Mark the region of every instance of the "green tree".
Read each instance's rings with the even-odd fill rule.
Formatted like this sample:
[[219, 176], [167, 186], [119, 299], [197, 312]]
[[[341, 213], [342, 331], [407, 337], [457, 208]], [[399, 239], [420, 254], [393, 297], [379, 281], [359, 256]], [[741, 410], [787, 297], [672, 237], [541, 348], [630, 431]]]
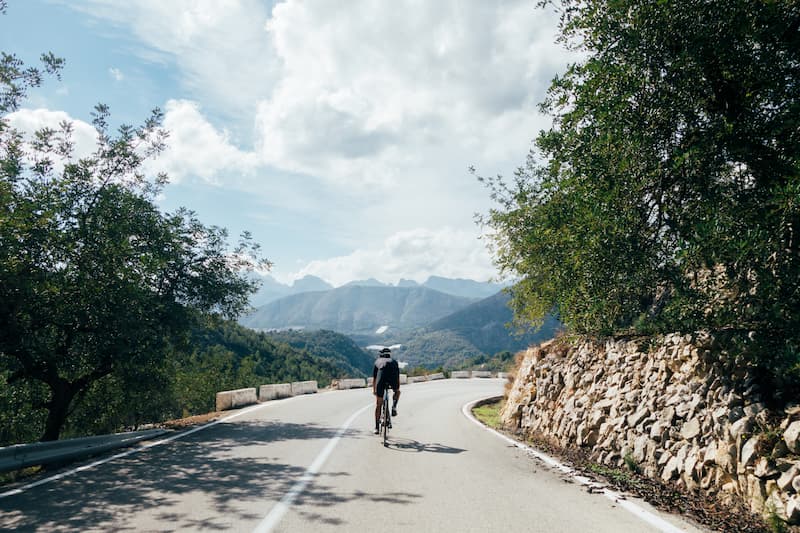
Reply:
[[567, 0], [540, 3], [560, 7], [562, 42], [582, 52], [584, 58], [555, 79], [541, 107], [553, 117], [553, 127], [537, 136], [535, 149], [510, 185], [496, 178], [486, 180], [499, 204], [484, 220], [494, 231], [499, 267], [522, 279], [513, 291], [513, 304], [520, 318], [536, 321], [554, 308], [573, 331], [597, 334], [707, 329], [730, 332], [774, 379], [797, 370], [800, 339], [800, 242], [800, 6], [794, 1], [715, 0], [704, 2], [658, 2], [631, 0]]
[[[48, 411], [42, 440], [57, 439], [68, 417], [86, 393], [112, 380], [120, 387], [134, 387], [160, 373], [168, 345], [186, 335], [194, 319], [212, 315], [234, 317], [244, 309], [255, 284], [244, 276], [244, 271], [260, 263], [258, 248], [245, 233], [233, 251], [228, 250], [226, 230], [202, 225], [193, 212], [183, 209], [171, 214], [160, 213], [154, 201], [167, 179], [162, 174], [150, 180], [144, 173], [143, 162], [163, 150], [166, 134], [161, 127], [161, 112], [156, 109], [140, 128], [123, 125], [111, 132], [107, 107], [98, 104], [93, 115], [98, 147], [90, 157], [75, 159], [71, 125], [63, 122], [58, 129], [42, 129], [29, 141], [0, 119], [0, 325], [0, 367], [8, 384], [37, 390], [37, 382], [45, 386], [49, 394], [37, 402]], [[17, 58], [3, 53], [0, 63], [0, 117], [19, 106], [28, 88], [40, 85], [43, 72], [58, 72], [63, 62], [49, 54], [43, 56], [44, 70], [25, 68]]]

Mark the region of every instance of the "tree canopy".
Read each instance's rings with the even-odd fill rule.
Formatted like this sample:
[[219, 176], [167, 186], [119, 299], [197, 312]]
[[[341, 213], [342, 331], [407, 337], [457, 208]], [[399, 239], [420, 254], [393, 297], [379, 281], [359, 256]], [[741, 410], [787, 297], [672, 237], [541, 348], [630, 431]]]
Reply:
[[511, 184], [497, 178], [486, 179], [498, 204], [483, 220], [494, 231], [499, 267], [522, 279], [513, 289], [513, 304], [519, 317], [536, 321], [554, 308], [574, 332], [600, 334], [707, 329], [730, 332], [773, 378], [797, 371], [800, 342], [800, 70], [800, 5], [793, 1], [712, 0], [703, 2], [657, 2], [633, 0], [565, 0], [540, 4], [560, 9], [562, 43], [581, 52], [583, 58], [554, 79], [541, 108], [553, 117], [552, 128], [539, 134], [525, 167], [520, 168]]
[[[93, 155], [75, 158], [71, 123], [63, 122], [58, 129], [43, 129], [27, 140], [0, 118], [0, 325], [0, 366], [9, 384], [28, 383], [28, 391], [39, 390], [34, 383], [43, 385], [47, 394], [32, 400], [45, 406], [48, 413], [43, 440], [57, 439], [67, 417], [84, 394], [98, 381], [112, 375], [121, 386], [135, 386], [160, 372], [168, 345], [187, 334], [195, 318], [209, 316], [236, 317], [245, 307], [255, 284], [243, 275], [248, 268], [266, 265], [247, 234], [229, 251], [225, 229], [204, 226], [193, 212], [183, 209], [171, 214], [162, 213], [154, 202], [167, 177], [146, 175], [143, 163], [163, 150], [167, 133], [161, 128], [161, 113], [158, 109], [139, 127], [124, 125], [111, 132], [108, 107], [98, 104], [92, 117], [98, 140]], [[0, 61], [0, 117], [19, 106], [28, 88], [39, 85], [45, 72], [57, 73], [63, 62], [50, 54], [42, 55], [43, 69], [27, 68], [15, 57], [4, 53]]]

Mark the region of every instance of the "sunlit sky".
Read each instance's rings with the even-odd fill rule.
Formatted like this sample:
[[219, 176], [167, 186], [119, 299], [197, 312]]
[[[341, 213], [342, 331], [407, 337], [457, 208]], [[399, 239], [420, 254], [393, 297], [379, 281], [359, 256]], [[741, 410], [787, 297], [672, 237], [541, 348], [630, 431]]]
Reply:
[[159, 202], [167, 212], [183, 205], [196, 211], [203, 222], [228, 228], [233, 237], [248, 229], [274, 264], [272, 274], [284, 283], [312, 273], [335, 285], [370, 277], [394, 284], [401, 278], [423, 281], [430, 275], [487, 280], [496, 273], [473, 216], [492, 207], [488, 192], [467, 170], [472, 164], [480, 175], [509, 175], [524, 162], [534, 136], [550, 122], [536, 110], [552, 77], [563, 70], [571, 56], [555, 44], [556, 14], [536, 8], [536, 1], [438, 0], [258, 1], [254, 0], [10, 0], [6, 16], [0, 16], [0, 48], [34, 65], [41, 52], [52, 51], [67, 60], [61, 81], [49, 78], [10, 119], [16, 127], [28, 131], [69, 118], [75, 121], [78, 150], [92, 151], [91, 110], [97, 102], [109, 104], [115, 123], [140, 124], [154, 107], [162, 107], [170, 134], [168, 150], [148, 166], [153, 171], [166, 170], [172, 179]]

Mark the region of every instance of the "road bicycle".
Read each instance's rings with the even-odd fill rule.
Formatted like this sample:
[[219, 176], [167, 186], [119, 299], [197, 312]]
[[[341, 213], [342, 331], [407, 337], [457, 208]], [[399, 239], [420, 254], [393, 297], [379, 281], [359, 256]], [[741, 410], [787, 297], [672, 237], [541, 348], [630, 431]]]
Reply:
[[380, 418], [380, 429], [379, 433], [382, 435], [383, 445], [388, 446], [387, 442], [388, 436], [388, 431], [391, 427], [391, 410], [389, 401], [389, 386], [384, 390], [382, 408]]

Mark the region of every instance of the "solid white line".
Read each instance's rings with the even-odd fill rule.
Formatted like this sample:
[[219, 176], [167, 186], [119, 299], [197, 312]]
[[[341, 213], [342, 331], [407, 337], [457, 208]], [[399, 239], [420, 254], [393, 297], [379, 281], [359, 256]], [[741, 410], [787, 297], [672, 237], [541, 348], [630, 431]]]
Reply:
[[295, 500], [305, 489], [322, 467], [340, 440], [342, 436], [356, 418], [369, 408], [373, 407], [373, 404], [368, 404], [351, 415], [338, 430], [336, 434], [327, 444], [301, 477], [275, 506], [269, 512], [253, 531], [256, 533], [269, 533], [278, 525]]
[[580, 484], [602, 492], [608, 499], [664, 533], [685, 533], [686, 530], [677, 527], [640, 506], [626, 499], [620, 494], [603, 487], [595, 482], [584, 476], [577, 474], [575, 470], [561, 463], [548, 455], [525, 444], [517, 441], [485, 425], [474, 417], [472, 413], [473, 406], [483, 400], [479, 399], [465, 404], [462, 408], [462, 413], [470, 420], [482, 428], [511, 444], [538, 458], [549, 466], [558, 469], [564, 474], [569, 476]]
[[[232, 415], [211, 422], [160, 440], [147, 443], [139, 447], [130, 449], [124, 452], [105, 458], [93, 462], [25, 485], [12, 490], [0, 493], [0, 499], [19, 494], [35, 487], [73, 475], [120, 458], [132, 455], [159, 445], [165, 444], [219, 424], [236, 418], [276, 403], [274, 402], [265, 402], [245, 409]], [[301, 396], [297, 396], [281, 400], [281, 404], [301, 397]]]

